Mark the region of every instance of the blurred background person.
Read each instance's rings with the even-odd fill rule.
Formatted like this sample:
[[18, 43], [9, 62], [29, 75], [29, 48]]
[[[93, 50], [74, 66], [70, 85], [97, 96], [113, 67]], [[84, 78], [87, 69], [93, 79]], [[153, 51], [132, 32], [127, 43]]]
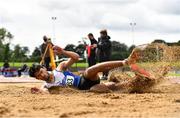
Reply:
[[[100, 37], [98, 38], [98, 42], [97, 47], [98, 49], [97, 53], [99, 62], [101, 62], [110, 61], [111, 53], [111, 46], [110, 35], [109, 37], [106, 29], [104, 29], [100, 31]], [[107, 79], [108, 73], [109, 72], [103, 72], [103, 75], [101, 79]]]
[[[50, 62], [50, 58], [49, 49], [46, 49], [48, 45], [48, 42], [49, 38], [48, 40], [47, 36], [43, 36], [43, 41], [44, 41], [41, 45], [41, 56], [44, 63], [43, 64], [46, 68], [48, 71], [50, 68], [49, 66]], [[43, 58], [43, 56], [44, 56], [44, 57]]]
[[[96, 45], [97, 45], [97, 40], [94, 38], [93, 34], [91, 33], [88, 34], [88, 37], [90, 41], [90, 46], [89, 47], [90, 48], [89, 51], [90, 51], [88, 56], [88, 64], [90, 68], [90, 66], [95, 65], [96, 64], [96, 48], [97, 46]], [[96, 45], [95, 44], [96, 44]]]

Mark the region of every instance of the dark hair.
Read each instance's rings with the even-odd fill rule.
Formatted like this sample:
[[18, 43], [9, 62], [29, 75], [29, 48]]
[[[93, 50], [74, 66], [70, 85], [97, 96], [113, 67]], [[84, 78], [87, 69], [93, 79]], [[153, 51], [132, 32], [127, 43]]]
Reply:
[[37, 63], [33, 64], [32, 63], [32, 67], [30, 67], [29, 72], [29, 76], [34, 77], [35, 77], [35, 73], [38, 72], [42, 67], [43, 69], [43, 66]]
[[93, 36], [93, 34], [91, 33], [89, 33], [88, 36]]
[[107, 36], [107, 31], [108, 30], [104, 29], [100, 31], [100, 34], [102, 34], [106, 36]]
[[47, 36], [43, 36], [44, 43], [45, 41], [46, 43], [48, 39]]

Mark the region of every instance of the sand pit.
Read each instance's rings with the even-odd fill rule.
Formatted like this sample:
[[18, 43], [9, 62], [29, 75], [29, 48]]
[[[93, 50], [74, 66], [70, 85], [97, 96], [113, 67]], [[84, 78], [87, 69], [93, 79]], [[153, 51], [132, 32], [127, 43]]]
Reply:
[[[123, 76], [123, 72], [118, 75], [120, 79], [124, 77], [126, 78], [118, 80], [120, 84], [124, 81], [130, 81], [131, 84], [125, 84], [123, 91], [119, 90], [107, 93], [96, 93], [88, 91], [81, 91], [70, 88], [59, 88], [58, 92], [52, 90], [51, 92], [55, 94], [32, 94], [30, 90], [33, 87], [40, 87], [42, 83], [34, 81], [30, 83], [26, 80], [22, 80], [25, 81], [20, 83], [18, 77], [14, 83], [5, 82], [0, 84], [0, 97], [1, 95], [0, 104], [0, 117], [58, 117], [56, 118], [63, 117], [141, 117], [146, 118], [150, 117], [163, 118], [180, 118], [180, 78], [174, 77], [159, 79], [160, 81], [145, 78], [141, 79], [135, 79], [129, 80], [129, 76]], [[159, 72], [163, 72], [161, 70], [159, 71], [154, 70], [153, 72], [158, 73], [155, 78], [162, 78], [159, 76]], [[153, 65], [149, 68], [153, 68], [158, 65]], [[162, 68], [164, 67], [158, 67], [157, 69]], [[4, 81], [9, 81], [8, 79]], [[140, 93], [133, 93], [138, 92]]]
[[[79, 91], [68, 88], [62, 88], [58, 94], [31, 94], [30, 89], [32, 87], [39, 87], [42, 83], [0, 83], [0, 97], [1, 95], [0, 104], [0, 117], [147, 117], [180, 117], [180, 86], [177, 82], [171, 83], [175, 79], [170, 78], [171, 82], [168, 79], [156, 87], [153, 87], [152, 91], [148, 93], [138, 94], [126, 94], [117, 92], [107, 93], [102, 93], [102, 94], [85, 91]], [[176, 78], [176, 82], [179, 78]]]

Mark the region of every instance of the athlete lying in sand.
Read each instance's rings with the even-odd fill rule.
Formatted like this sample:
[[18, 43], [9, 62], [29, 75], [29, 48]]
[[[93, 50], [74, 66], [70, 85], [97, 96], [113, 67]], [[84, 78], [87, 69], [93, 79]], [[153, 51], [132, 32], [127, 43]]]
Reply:
[[[108, 71], [115, 68], [120, 67], [127, 65], [131, 66], [131, 65], [135, 64], [135, 63], [139, 56], [137, 55], [139, 54], [137, 49], [132, 51], [131, 55], [128, 58], [128, 59], [121, 61], [111, 61], [100, 63], [86, 69], [83, 74], [79, 76], [72, 73], [68, 71], [68, 68], [73, 64], [78, 61], [79, 55], [74, 52], [68, 51], [65, 50], [58, 46], [54, 46], [53, 49], [55, 53], [56, 54], [60, 55], [62, 54], [70, 58], [66, 61], [61, 62], [56, 69], [49, 73], [44, 67], [38, 64], [33, 64], [29, 71], [29, 75], [32, 77], [35, 77], [36, 79], [45, 81], [46, 83], [41, 89], [33, 88], [32, 89], [32, 93], [41, 91], [48, 92], [48, 89], [52, 87], [59, 86], [71, 86], [76, 88], [80, 90], [88, 90], [92, 88], [94, 86], [100, 84], [100, 80], [98, 76], [98, 73]], [[102, 85], [104, 88], [104, 86], [111, 89], [111, 85], [112, 87], [115, 83], [110, 82]], [[142, 71], [142, 74], [144, 74], [144, 76], [149, 76], [149, 74], [148, 73], [144, 73]], [[138, 68], [134, 68], [134, 70], [138, 71], [141, 73]], [[97, 89], [102, 86], [96, 86], [96, 87], [92, 89]]]

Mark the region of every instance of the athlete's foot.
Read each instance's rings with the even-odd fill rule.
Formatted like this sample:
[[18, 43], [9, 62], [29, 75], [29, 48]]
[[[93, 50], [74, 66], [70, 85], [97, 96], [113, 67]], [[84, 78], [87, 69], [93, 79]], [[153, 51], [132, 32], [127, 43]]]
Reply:
[[142, 51], [148, 46], [146, 45], [139, 45], [141, 46], [137, 46], [137, 47], [133, 49], [132, 53], [130, 55], [125, 61], [127, 65], [135, 64], [140, 57], [141, 50]]
[[129, 65], [136, 63], [139, 58], [139, 53], [140, 53], [138, 49], [136, 48], [135, 48], [127, 59], [128, 66]]
[[135, 48], [127, 59], [125, 59], [123, 63], [125, 64], [123, 65], [129, 65], [137, 63], [136, 62], [139, 58], [139, 50]]

